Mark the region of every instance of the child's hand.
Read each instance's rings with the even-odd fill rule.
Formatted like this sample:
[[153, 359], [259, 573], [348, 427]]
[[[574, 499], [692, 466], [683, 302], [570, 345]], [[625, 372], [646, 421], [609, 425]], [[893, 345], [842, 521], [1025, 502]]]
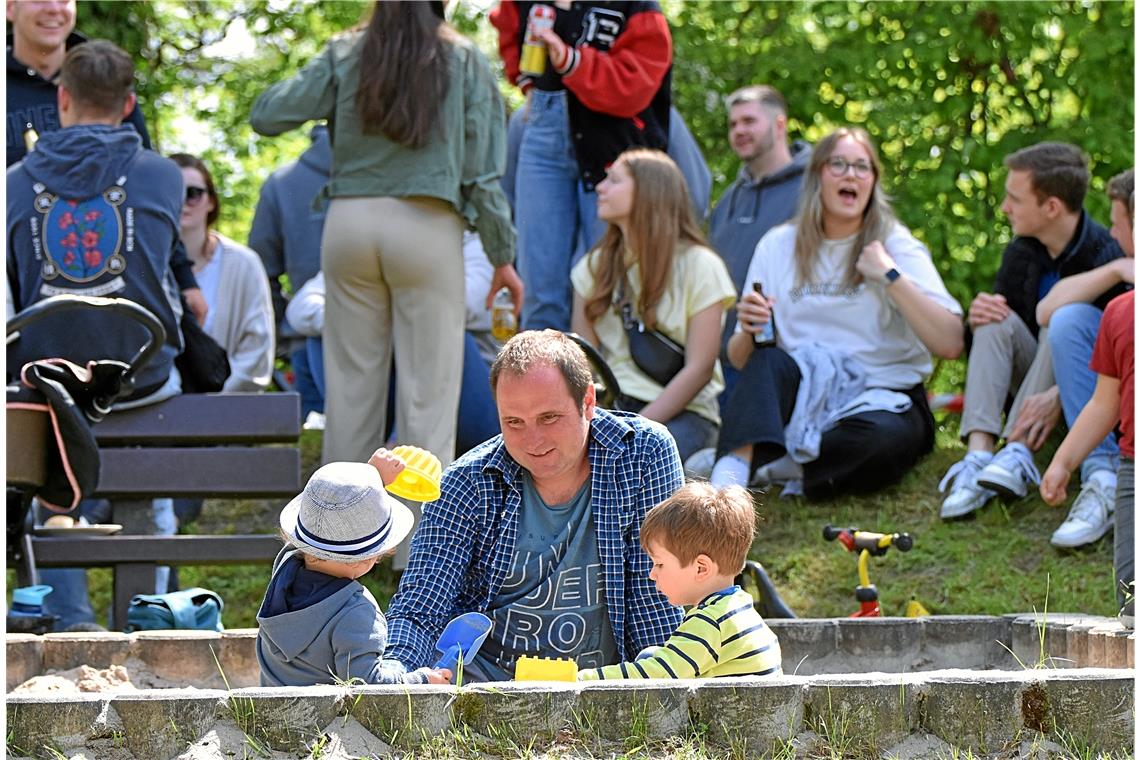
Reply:
[[401, 459], [385, 448], [381, 447], [375, 451], [367, 462], [377, 469], [385, 486], [390, 485], [405, 468], [405, 464]]
[[449, 669], [443, 668], [441, 669], [429, 669], [427, 673], [428, 683], [436, 685], [447, 685], [451, 683], [452, 673]]
[[1039, 488], [1042, 499], [1051, 506], [1056, 506], [1062, 503], [1067, 497], [1067, 488], [1071, 475], [1067, 468], [1057, 462], [1052, 462], [1047, 469], [1041, 480]]

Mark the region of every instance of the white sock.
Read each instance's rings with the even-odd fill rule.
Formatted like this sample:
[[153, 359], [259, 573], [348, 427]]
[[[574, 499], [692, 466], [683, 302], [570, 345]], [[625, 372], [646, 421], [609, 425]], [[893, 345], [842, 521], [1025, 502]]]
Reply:
[[731, 453], [718, 459], [714, 465], [710, 477], [710, 482], [714, 487], [721, 488], [731, 485], [739, 485], [747, 488], [751, 468], [750, 463], [738, 455]]

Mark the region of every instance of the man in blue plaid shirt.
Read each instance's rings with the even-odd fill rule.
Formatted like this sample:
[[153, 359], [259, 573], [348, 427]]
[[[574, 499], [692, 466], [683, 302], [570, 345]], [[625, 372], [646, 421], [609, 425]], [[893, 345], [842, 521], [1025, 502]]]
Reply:
[[589, 365], [581, 349], [558, 331], [522, 332], [505, 344], [490, 372], [503, 433], [460, 457], [443, 475], [440, 500], [426, 505], [412, 545], [409, 563], [388, 613], [389, 641], [385, 656], [411, 670], [434, 662], [436, 640], [449, 620], [462, 613], [480, 610], [493, 620], [493, 630], [476, 658], [464, 670], [464, 681], [492, 681], [513, 679], [515, 661], [521, 655], [571, 658], [581, 667], [595, 667], [634, 658], [643, 648], [662, 644], [679, 624], [682, 610], [669, 604], [649, 578], [651, 562], [640, 546], [640, 525], [648, 509], [672, 495], [684, 482], [675, 443], [664, 427], [636, 415], [597, 409]]

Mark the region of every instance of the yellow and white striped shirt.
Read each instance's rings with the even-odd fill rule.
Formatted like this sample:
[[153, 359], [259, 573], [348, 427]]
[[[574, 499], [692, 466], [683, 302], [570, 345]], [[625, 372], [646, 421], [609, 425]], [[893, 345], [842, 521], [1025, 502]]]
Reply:
[[579, 671], [578, 680], [636, 679], [645, 678], [687, 678], [756, 675], [782, 675], [781, 652], [777, 637], [755, 610], [751, 596], [737, 585], [710, 595], [689, 610], [672, 636], [651, 654], [635, 661]]

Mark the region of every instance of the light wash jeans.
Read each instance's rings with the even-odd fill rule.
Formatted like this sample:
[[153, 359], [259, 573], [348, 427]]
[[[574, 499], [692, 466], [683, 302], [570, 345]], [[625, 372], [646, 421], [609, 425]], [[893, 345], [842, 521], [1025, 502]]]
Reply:
[[[54, 631], [63, 631], [75, 624], [96, 622], [96, 617], [89, 601], [87, 571], [82, 568], [44, 568], [39, 571], [39, 582], [53, 587], [53, 591], [44, 598], [45, 613], [59, 616]], [[173, 535], [177, 530], [172, 498], [161, 498], [152, 501], [150, 515], [152, 527], [151, 535]], [[80, 502], [79, 515], [86, 517], [91, 524], [108, 523], [111, 514], [110, 503], [104, 499], [87, 499]], [[170, 567], [161, 566], [156, 569], [154, 593], [166, 593], [168, 589]], [[50, 516], [41, 510], [42, 516]]]
[[570, 329], [572, 294], [570, 275], [573, 264], [595, 244], [605, 230], [606, 224], [597, 219], [595, 192], [583, 186], [570, 133], [565, 92], [532, 91], [528, 119], [519, 152], [515, 189], [515, 208], [519, 254], [517, 265], [526, 290], [522, 313], [522, 324], [525, 329], [552, 328], [565, 331]]
[[[1066, 425], [1071, 428], [1080, 412], [1091, 398], [1096, 384], [1096, 374], [1089, 366], [1103, 312], [1095, 306], [1085, 303], [1071, 303], [1057, 309], [1051, 319], [1047, 336], [1052, 350], [1054, 376], [1059, 389]], [[1119, 465], [1119, 449], [1114, 436], [1111, 432], [1089, 455], [1080, 465], [1082, 483], [1095, 471], [1103, 469], [1116, 473]]]

